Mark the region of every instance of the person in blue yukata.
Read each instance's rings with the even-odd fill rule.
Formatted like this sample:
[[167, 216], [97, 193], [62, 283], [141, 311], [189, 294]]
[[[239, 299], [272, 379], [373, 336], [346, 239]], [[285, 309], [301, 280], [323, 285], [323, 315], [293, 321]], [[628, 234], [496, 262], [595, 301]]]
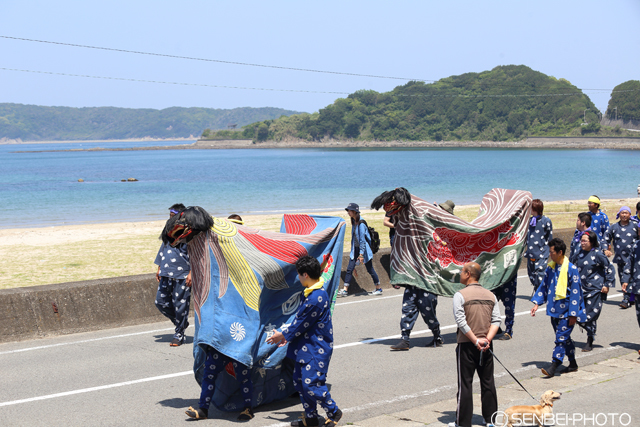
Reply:
[[[201, 386], [201, 392], [198, 408], [189, 407], [185, 412], [187, 416], [196, 420], [208, 419], [208, 411], [213, 397], [215, 393], [217, 377], [223, 370], [232, 371], [236, 379], [240, 384], [240, 389], [244, 404], [244, 408], [237, 418], [238, 421], [248, 421], [254, 418], [253, 405], [253, 383], [251, 379], [252, 372], [251, 368], [211, 347], [207, 346], [205, 351], [206, 355]], [[236, 214], [232, 214], [226, 219], [237, 224], [244, 225], [242, 218]]]
[[[185, 329], [189, 326], [188, 319], [191, 291], [191, 275], [189, 257], [186, 244], [181, 244], [174, 248], [168, 243], [162, 243], [154, 262], [158, 267], [156, 274], [156, 279], [159, 284], [155, 301], [156, 306], [162, 314], [171, 320], [175, 327], [175, 331], [170, 346], [175, 347], [186, 343]], [[183, 204], [174, 204], [169, 209], [171, 218], [186, 209]]]
[[[491, 291], [495, 295], [496, 299], [504, 304], [505, 310], [505, 329], [502, 334], [497, 340], [509, 340], [513, 338], [513, 329], [515, 321], [515, 307], [517, 295], [517, 275], [514, 275], [514, 277], [498, 287]], [[498, 333], [502, 332], [499, 328]]]
[[322, 271], [319, 261], [310, 256], [303, 256], [296, 263], [296, 268], [300, 282], [305, 289], [301, 295], [301, 301], [295, 317], [291, 323], [282, 326], [281, 331], [277, 331], [267, 339], [267, 343], [282, 346], [288, 343], [287, 356], [295, 361], [293, 376], [293, 387], [299, 392], [304, 410], [304, 418], [291, 422], [292, 427], [311, 427], [319, 425], [317, 409], [318, 402], [326, 412], [327, 418], [324, 426], [335, 427], [342, 416], [342, 412], [332, 398], [326, 385], [326, 378], [333, 349], [333, 331], [330, 307], [331, 302], [320, 278]]
[[602, 242], [607, 231], [609, 227], [609, 221], [608, 217], [605, 213], [600, 210], [600, 199], [597, 195], [593, 195], [588, 198], [588, 203], [589, 214], [592, 216], [591, 227], [598, 237], [599, 242]]
[[542, 373], [549, 377], [555, 376], [557, 368], [561, 365], [566, 355], [570, 363], [565, 372], [573, 372], [578, 370], [575, 354], [575, 346], [571, 338], [571, 334], [577, 321], [584, 321], [584, 302], [578, 269], [569, 260], [565, 255], [566, 245], [560, 238], [553, 238], [549, 243], [549, 253], [551, 260], [546, 270], [544, 279], [531, 300], [534, 304], [530, 314], [534, 317], [540, 305], [547, 303], [546, 313], [551, 318], [551, 322], [555, 335], [555, 347], [553, 352], [551, 365], [541, 369]]
[[585, 306], [585, 311], [586, 321], [579, 325], [586, 330], [588, 335], [587, 342], [582, 349], [583, 352], [588, 352], [592, 350], [596, 332], [597, 325], [596, 323], [602, 311], [604, 301], [606, 301], [609, 288], [615, 287], [615, 274], [607, 256], [600, 250], [596, 234], [592, 231], [588, 231], [581, 238], [581, 250], [578, 254], [575, 264], [579, 272]]
[[211, 347], [207, 346], [206, 353], [206, 358], [201, 386], [201, 391], [198, 408], [189, 407], [184, 413], [189, 417], [196, 420], [203, 420], [208, 418], [210, 405], [216, 389], [216, 382], [218, 375], [226, 369], [229, 370], [228, 364], [231, 364], [231, 369], [240, 385], [240, 389], [244, 402], [244, 408], [237, 418], [238, 421], [248, 421], [255, 417], [252, 409], [253, 385], [251, 378], [251, 368], [224, 354]]
[[537, 289], [543, 280], [549, 255], [548, 243], [553, 237], [553, 228], [551, 220], [547, 217], [543, 216], [544, 208], [543, 202], [539, 199], [532, 200], [532, 216], [530, 220], [527, 237], [527, 242], [525, 252], [523, 256], [527, 259], [527, 268], [529, 279], [533, 287], [533, 292]]
[[378, 276], [373, 266], [373, 253], [371, 247], [371, 238], [365, 221], [361, 220], [359, 206], [355, 203], [351, 203], [345, 208], [350, 218], [352, 227], [350, 259], [344, 280], [344, 288], [337, 293], [337, 297], [344, 297], [348, 295], [348, 290], [354, 269], [358, 263], [364, 264], [375, 285], [375, 290], [370, 294], [375, 295], [382, 295], [382, 289], [380, 285]]
[[[393, 351], [407, 351], [411, 348], [410, 343], [410, 335], [417, 320], [419, 314], [431, 331], [433, 336], [432, 340], [427, 343], [425, 347], [442, 347], [444, 343], [436, 313], [438, 298], [436, 294], [427, 291], [416, 286], [406, 285], [405, 284], [397, 287], [405, 287], [402, 304], [402, 310], [400, 322], [401, 336], [401, 340], [389, 348]], [[448, 199], [446, 202], [438, 204], [433, 203], [450, 214], [454, 216], [455, 203]], [[500, 288], [500, 293], [505, 289]], [[506, 292], [510, 292], [510, 287]]]
[[630, 217], [631, 221], [632, 221], [637, 224], [639, 224], [640, 222], [640, 217], [639, 219], [640, 211], [640, 203], [639, 201], [636, 205], [636, 214]]
[[[630, 208], [622, 205], [616, 217], [620, 221], [610, 226], [605, 235], [605, 240], [603, 245], [606, 249], [605, 254], [609, 257], [613, 255], [612, 250], [615, 254], [613, 261], [617, 266], [618, 275], [622, 284], [623, 271], [628, 257], [637, 239], [638, 233], [638, 226], [635, 222], [631, 221], [631, 212]], [[633, 293], [630, 294], [625, 292], [623, 301], [618, 305], [625, 310], [635, 303], [635, 297]]]
[[576, 222], [576, 230], [574, 231], [574, 235], [570, 245], [570, 248], [568, 257], [570, 262], [574, 262], [575, 258], [581, 249], [580, 242], [582, 236], [588, 231], [594, 231], [591, 225], [592, 216], [587, 212], [583, 212], [578, 214], [578, 218]]
[[[624, 292], [635, 294], [636, 299], [640, 298], [640, 228], [638, 231], [638, 241], [637, 239], [628, 257], [623, 271], [622, 282], [622, 288]], [[640, 304], [636, 304], [636, 315], [638, 324], [640, 327]], [[638, 350], [639, 354], [640, 350]]]

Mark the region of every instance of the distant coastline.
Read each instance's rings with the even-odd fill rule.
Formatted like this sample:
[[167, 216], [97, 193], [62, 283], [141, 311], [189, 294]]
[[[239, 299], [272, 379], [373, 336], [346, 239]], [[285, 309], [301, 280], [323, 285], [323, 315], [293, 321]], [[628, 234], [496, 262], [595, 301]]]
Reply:
[[105, 143], [128, 142], [147, 142], [160, 141], [158, 142], [167, 141], [196, 141], [197, 137], [189, 136], [191, 137], [154, 138], [150, 137], [140, 138], [101, 140], [64, 140], [42, 141], [41, 140], [35, 141], [23, 141], [19, 139], [14, 139], [0, 138], [0, 145], [16, 145], [39, 144], [67, 144], [76, 143], [80, 144], [85, 143]]
[[[81, 151], [143, 151], [166, 150], [201, 149], [285, 149], [308, 148], [369, 148], [373, 149], [384, 148], [400, 149], [413, 148], [481, 148], [504, 149], [605, 149], [628, 150], [640, 150], [640, 138], [624, 137], [532, 137], [519, 141], [355, 141], [325, 140], [318, 142], [310, 142], [302, 140], [278, 141], [270, 141], [255, 143], [250, 140], [198, 140], [193, 143], [168, 146], [156, 146], [117, 148], [102, 147], [55, 150], [31, 150], [14, 152], [55, 152], [62, 151], [66, 152]], [[113, 142], [117, 141], [52, 141], [56, 143]], [[132, 139], [126, 141], [164, 141], [160, 139], [144, 138], [142, 139]], [[193, 138], [176, 139], [172, 138], [165, 141], [193, 141]]]

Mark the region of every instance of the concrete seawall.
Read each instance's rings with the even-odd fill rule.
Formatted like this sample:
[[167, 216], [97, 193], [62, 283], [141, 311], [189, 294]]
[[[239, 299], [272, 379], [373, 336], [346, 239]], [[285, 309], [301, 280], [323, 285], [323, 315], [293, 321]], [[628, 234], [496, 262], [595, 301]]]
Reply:
[[[162, 321], [166, 319], [159, 312], [154, 304], [157, 287], [154, 273], [141, 275], [94, 280], [0, 290], [0, 342], [18, 341], [65, 334]], [[373, 263], [383, 288], [389, 288], [390, 248], [384, 248], [374, 255]], [[374, 283], [363, 265], [358, 265], [355, 270], [357, 277], [353, 278], [349, 291], [350, 294], [374, 290]], [[573, 230], [557, 230], [554, 235], [563, 239], [568, 245], [573, 234]], [[341, 280], [342, 285], [349, 259], [349, 253], [345, 253], [343, 257]]]

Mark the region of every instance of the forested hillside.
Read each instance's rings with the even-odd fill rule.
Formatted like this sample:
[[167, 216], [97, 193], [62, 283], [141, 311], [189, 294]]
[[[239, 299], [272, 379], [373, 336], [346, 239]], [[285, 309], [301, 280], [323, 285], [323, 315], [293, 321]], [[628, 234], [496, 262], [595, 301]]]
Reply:
[[[558, 79], [533, 70], [527, 66], [498, 66], [490, 71], [453, 76], [431, 83], [413, 81], [384, 94], [369, 90], [358, 91], [312, 114], [303, 114], [255, 123], [244, 127], [243, 136], [259, 140], [282, 140], [288, 138], [319, 140], [326, 137], [340, 139], [371, 140], [491, 140], [495, 141], [518, 140], [529, 135], [553, 136], [597, 132], [599, 127], [596, 107], [587, 96], [565, 79]], [[593, 126], [581, 126], [585, 109], [587, 122]]]
[[619, 85], [614, 88], [607, 109], [606, 114], [609, 119], [617, 119], [625, 121], [633, 120], [636, 121], [640, 121], [640, 81], [636, 80], [630, 80]]
[[0, 105], [0, 138], [15, 139], [26, 141], [53, 140], [99, 140], [141, 138], [147, 137], [158, 138], [179, 138], [200, 135], [206, 128], [215, 129], [226, 129], [229, 124], [235, 124], [239, 127], [255, 122], [299, 113], [294, 111], [275, 108], [240, 108], [230, 109], [188, 108], [174, 107], [161, 110], [149, 109], [132, 109], [109, 107], [75, 108], [67, 107], [51, 107], [6, 103]]

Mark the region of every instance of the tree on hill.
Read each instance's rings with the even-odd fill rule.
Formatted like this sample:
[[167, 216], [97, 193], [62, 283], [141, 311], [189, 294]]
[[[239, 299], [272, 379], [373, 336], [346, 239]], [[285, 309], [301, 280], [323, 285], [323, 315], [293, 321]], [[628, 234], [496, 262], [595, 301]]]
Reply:
[[630, 80], [619, 85], [614, 88], [607, 109], [606, 114], [609, 119], [616, 119], [616, 106], [617, 108], [617, 118], [626, 121], [633, 120], [640, 121], [640, 81], [636, 80]]
[[[294, 115], [266, 122], [269, 140], [281, 140], [287, 138], [298, 138], [312, 141], [324, 138], [363, 140], [492, 140], [497, 141], [521, 139], [529, 135], [565, 135], [572, 132], [579, 134], [585, 108], [588, 123], [598, 121], [595, 106], [587, 96], [565, 79], [557, 79], [523, 66], [498, 66], [490, 71], [452, 76], [430, 84], [414, 80], [385, 93], [363, 89], [340, 99], [313, 114]], [[243, 129], [244, 135], [255, 139], [259, 123], [252, 123]], [[260, 133], [264, 139], [264, 125]]]

